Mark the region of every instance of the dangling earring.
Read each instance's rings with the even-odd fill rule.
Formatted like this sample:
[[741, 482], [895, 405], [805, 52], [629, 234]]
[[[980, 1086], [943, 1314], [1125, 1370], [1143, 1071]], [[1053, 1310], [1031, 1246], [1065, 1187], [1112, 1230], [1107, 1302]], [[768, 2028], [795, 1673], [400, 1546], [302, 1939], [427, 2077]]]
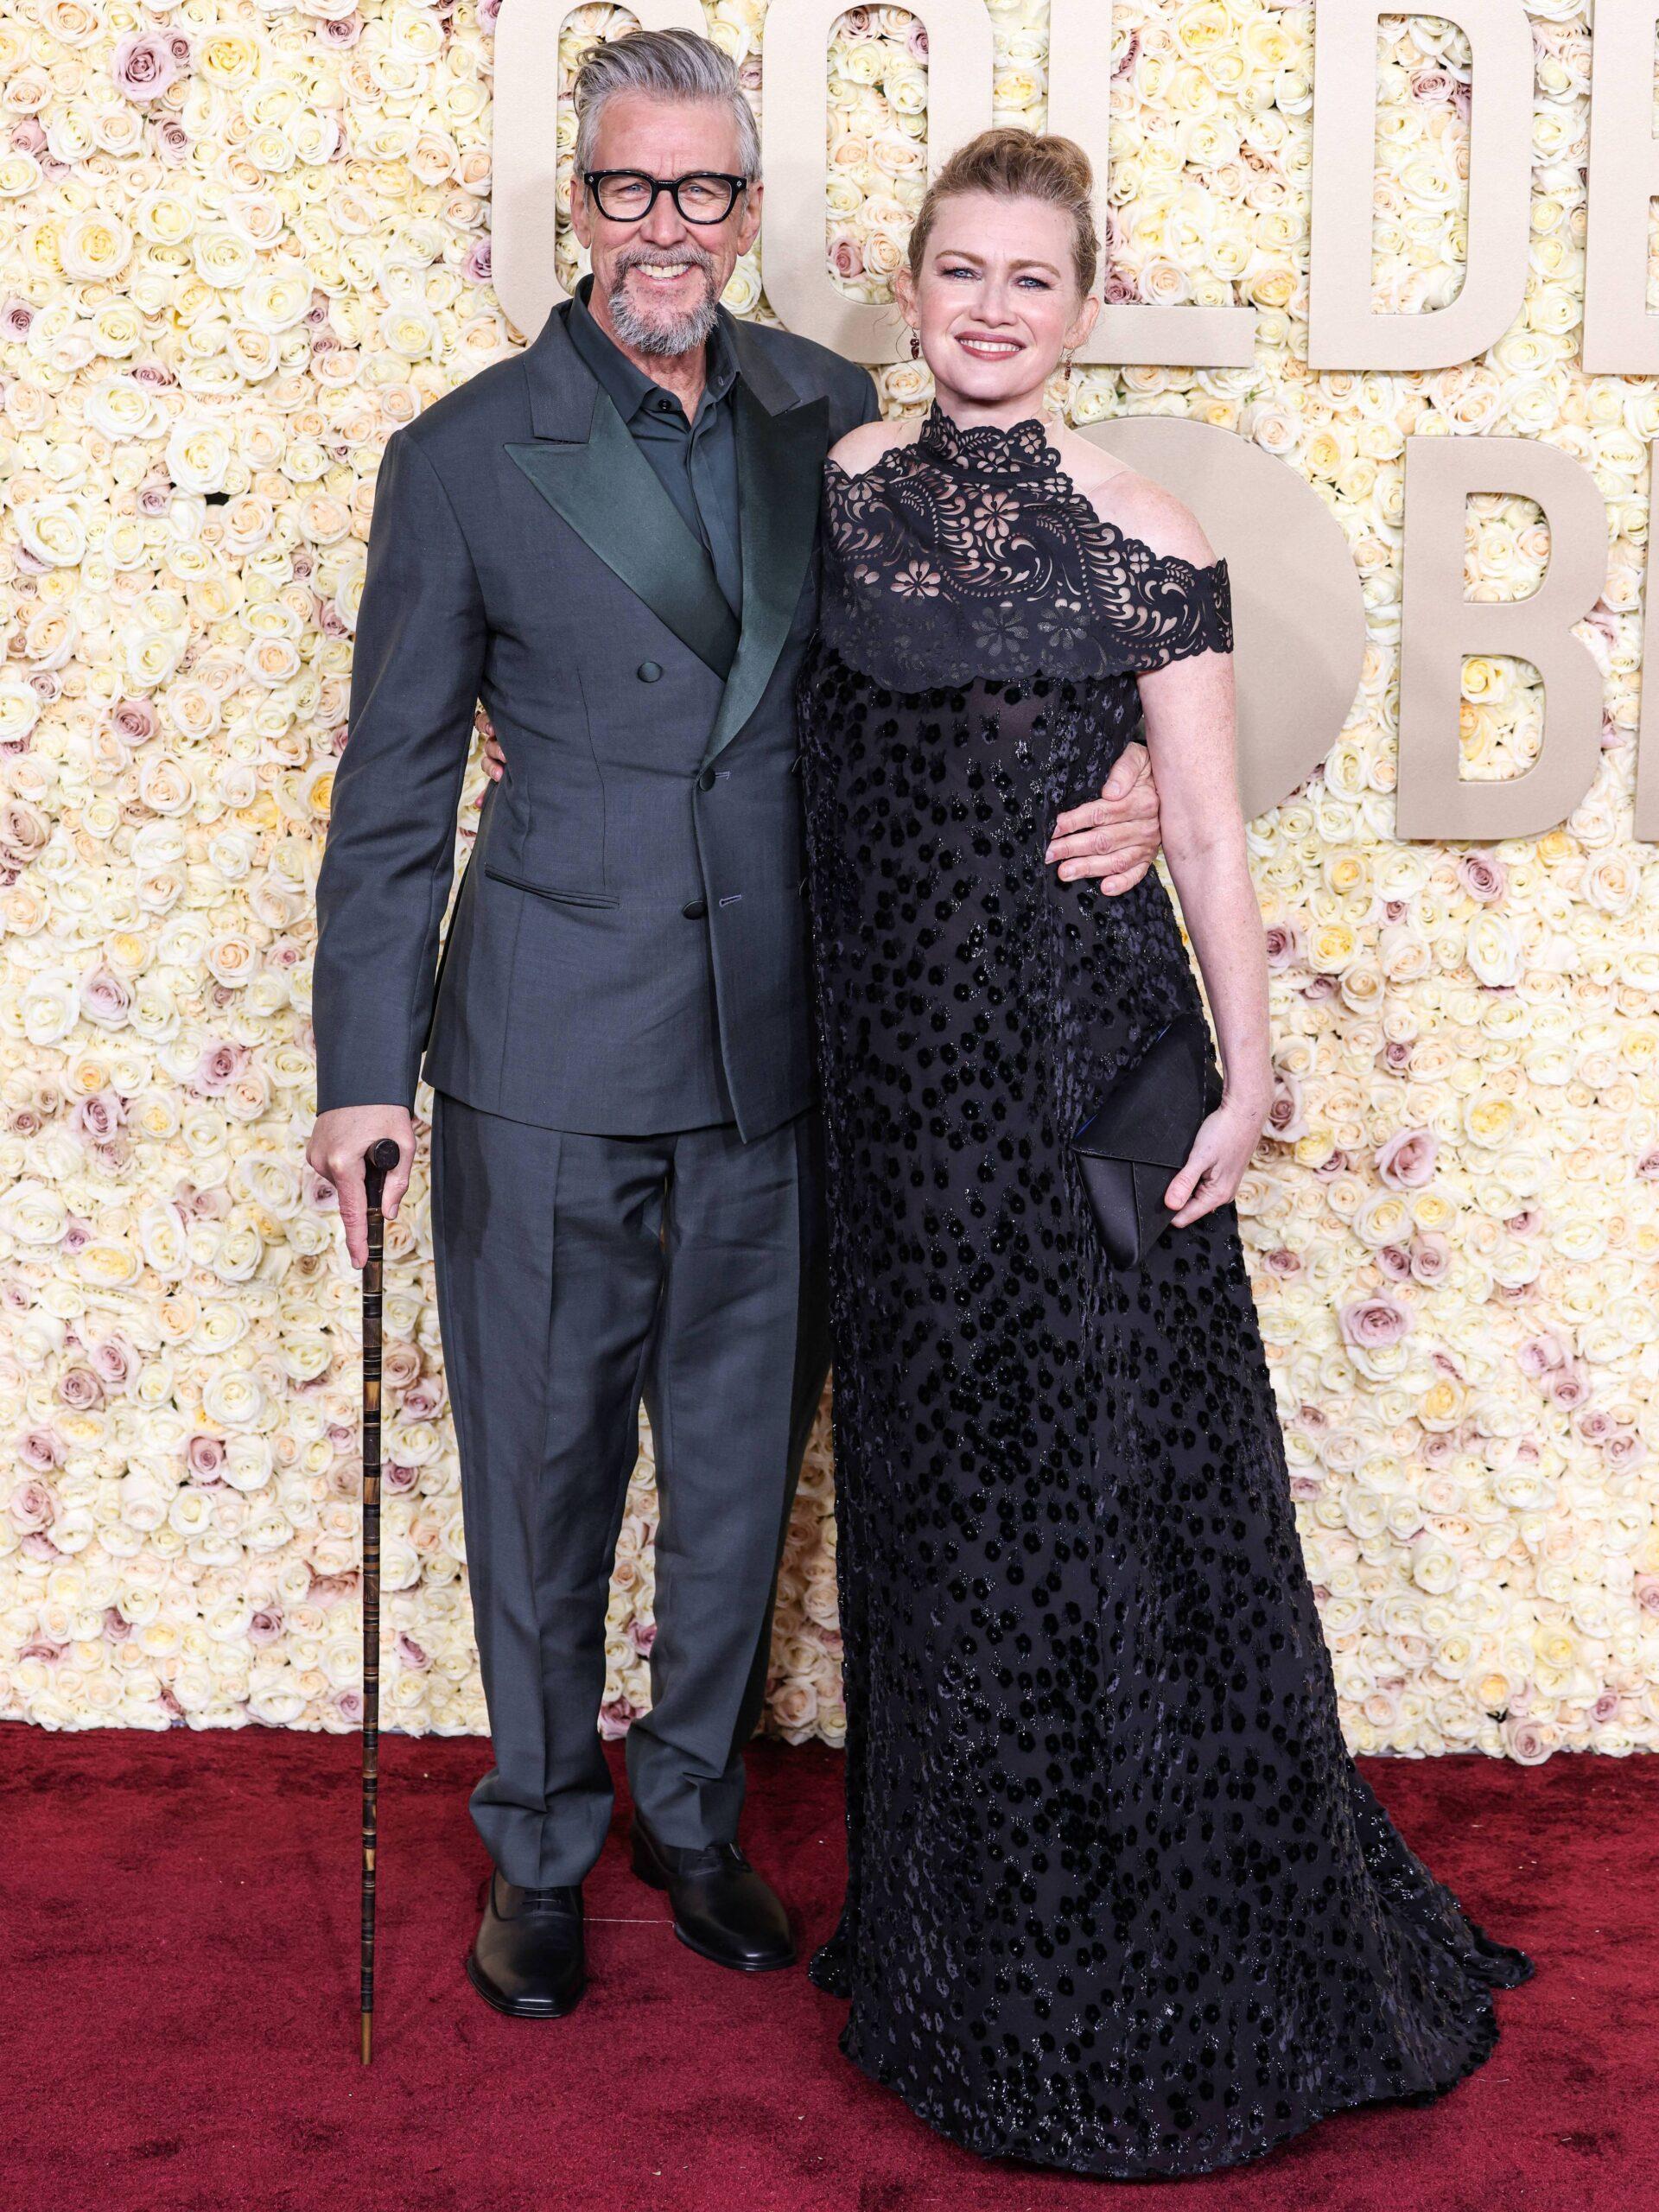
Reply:
[[921, 353], [919, 334], [916, 327], [912, 326], [910, 330], [909, 343], [911, 357], [912, 360], [919, 359]]
[[1063, 373], [1069, 378], [1072, 369], [1075, 348], [1067, 348], [1063, 351], [1061, 365]]

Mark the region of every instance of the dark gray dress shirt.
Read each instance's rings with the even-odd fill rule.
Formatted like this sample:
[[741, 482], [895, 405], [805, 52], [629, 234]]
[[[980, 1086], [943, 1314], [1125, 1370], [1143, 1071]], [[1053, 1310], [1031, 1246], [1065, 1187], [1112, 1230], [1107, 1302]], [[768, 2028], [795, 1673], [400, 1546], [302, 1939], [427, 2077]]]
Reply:
[[645, 374], [618, 348], [597, 322], [588, 304], [594, 281], [590, 274], [581, 280], [571, 302], [567, 327], [571, 343], [607, 392], [688, 526], [709, 555], [719, 587], [735, 614], [741, 613], [742, 594], [736, 445], [730, 392], [739, 370], [721, 324], [717, 321], [707, 344], [705, 385], [694, 419], [689, 422], [679, 398]]

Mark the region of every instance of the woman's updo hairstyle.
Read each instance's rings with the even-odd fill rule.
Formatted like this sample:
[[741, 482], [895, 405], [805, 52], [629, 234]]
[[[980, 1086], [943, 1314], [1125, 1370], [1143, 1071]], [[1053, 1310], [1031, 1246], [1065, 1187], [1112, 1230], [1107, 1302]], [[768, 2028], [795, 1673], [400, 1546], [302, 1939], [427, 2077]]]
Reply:
[[1057, 134], [1039, 134], [1007, 125], [986, 130], [955, 151], [929, 185], [910, 234], [908, 260], [912, 280], [920, 279], [928, 239], [941, 204], [952, 196], [981, 192], [999, 198], [1033, 198], [1061, 209], [1071, 218], [1074, 266], [1080, 292], [1086, 297], [1092, 289], [1099, 260], [1099, 240], [1092, 210], [1093, 173], [1087, 155], [1075, 141]]

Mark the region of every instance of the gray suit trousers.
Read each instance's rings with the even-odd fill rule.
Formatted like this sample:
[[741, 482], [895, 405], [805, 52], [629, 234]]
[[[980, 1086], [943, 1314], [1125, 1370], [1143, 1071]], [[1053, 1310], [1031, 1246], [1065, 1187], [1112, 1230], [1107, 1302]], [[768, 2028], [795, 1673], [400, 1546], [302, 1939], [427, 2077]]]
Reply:
[[608, 1584], [644, 1400], [652, 1426], [659, 1492], [651, 1712], [634, 1722], [626, 1740], [627, 1779], [638, 1808], [661, 1842], [690, 1848], [735, 1839], [743, 1790], [742, 1751], [764, 1700], [774, 1584], [802, 1455], [827, 1370], [821, 1126], [816, 1108], [749, 1144], [729, 1124], [654, 1137], [582, 1135], [511, 1121], [440, 1095], [433, 1120], [434, 1226], [441, 1326], [460, 1448], [467, 1566], [495, 1764], [471, 1796], [475, 1825], [504, 1876], [528, 1887], [577, 1884], [597, 1859], [609, 1824], [613, 1792], [598, 1736]]

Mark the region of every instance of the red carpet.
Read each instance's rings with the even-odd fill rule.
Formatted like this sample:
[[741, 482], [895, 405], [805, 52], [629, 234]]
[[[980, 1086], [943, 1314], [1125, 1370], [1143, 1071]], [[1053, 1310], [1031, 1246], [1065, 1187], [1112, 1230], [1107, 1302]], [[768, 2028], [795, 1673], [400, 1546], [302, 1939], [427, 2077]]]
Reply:
[[[581, 2009], [564, 2023], [516, 2024], [486, 2011], [461, 1974], [483, 1860], [463, 1801], [486, 1755], [480, 1741], [389, 1739], [383, 1746], [382, 1963], [377, 2057], [366, 2075], [357, 2062], [356, 1742], [277, 1732], [54, 1734], [0, 1726], [1, 2206], [8, 2212], [1066, 2212], [1152, 2189], [1168, 2212], [1567, 2212], [1659, 2207], [1659, 1760], [1562, 1755], [1533, 1770], [1471, 1758], [1366, 1764], [1366, 1773], [1406, 1834], [1476, 1916], [1535, 1955], [1535, 1980], [1498, 1999], [1503, 2039], [1491, 2062], [1444, 2101], [1342, 2114], [1253, 2165], [1192, 2182], [1115, 2184], [982, 2163], [942, 2142], [842, 2059], [834, 2043], [843, 2010], [796, 1972], [744, 1980], [701, 1961], [672, 1939], [661, 1900], [627, 1872], [617, 1832], [588, 1888], [592, 1980]], [[827, 1931], [840, 1879], [839, 1761], [830, 1752], [756, 1745], [746, 1840], [798, 1909], [809, 1940]]]

